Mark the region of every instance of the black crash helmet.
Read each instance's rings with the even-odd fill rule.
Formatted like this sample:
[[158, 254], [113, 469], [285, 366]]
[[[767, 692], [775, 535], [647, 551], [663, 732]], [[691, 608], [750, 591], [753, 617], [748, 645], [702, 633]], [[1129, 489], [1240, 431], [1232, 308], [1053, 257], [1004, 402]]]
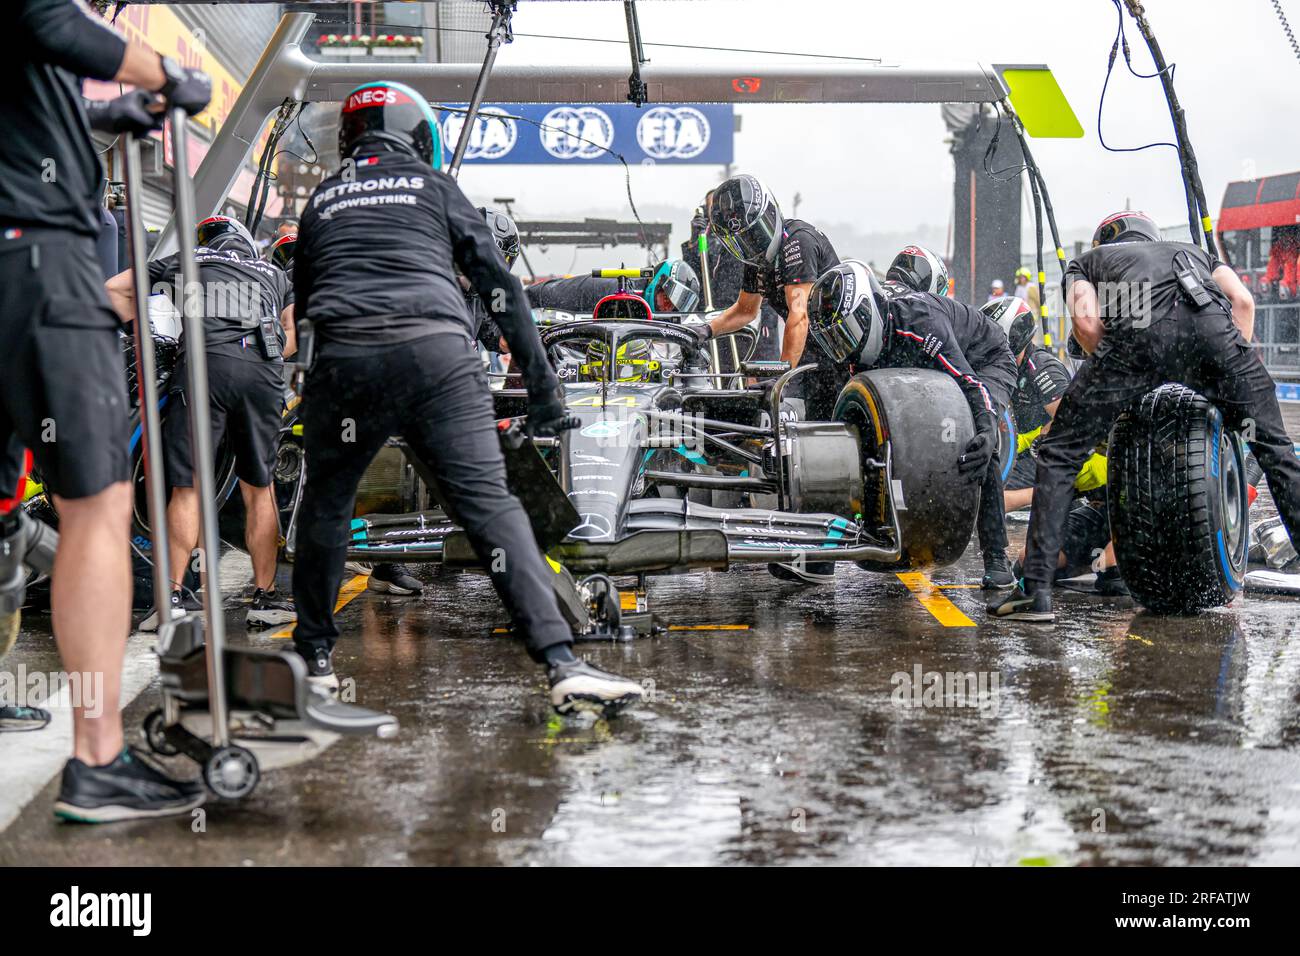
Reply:
[[1094, 233], [1092, 247], [1122, 241], [1160, 241], [1159, 227], [1150, 216], [1142, 212], [1127, 210], [1109, 216], [1101, 222]]
[[287, 273], [292, 274], [292, 270], [297, 238], [296, 232], [281, 237], [274, 242], [269, 251], [268, 257], [271, 262]]
[[773, 261], [779, 246], [783, 230], [783, 219], [775, 199], [765, 186], [754, 176], [742, 175], [727, 180], [714, 190], [710, 210], [710, 225], [712, 234], [738, 259], [752, 265]]
[[213, 216], [199, 222], [196, 228], [196, 246], [217, 250], [228, 249], [248, 258], [258, 258], [257, 245], [247, 227], [236, 219], [224, 216]]
[[504, 259], [508, 269], [512, 268], [521, 251], [521, 242], [517, 226], [509, 215], [485, 208], [480, 206], [478, 210], [483, 216], [496, 244]]
[[1010, 296], [986, 303], [980, 311], [995, 323], [1007, 336], [1012, 354], [1017, 357], [1033, 340], [1035, 334], [1036, 320], [1032, 309], [1025, 300], [1015, 296]]
[[895, 257], [885, 276], [888, 281], [900, 283], [917, 292], [925, 292], [941, 295], [947, 295], [949, 283], [949, 273], [946, 265], [940, 256], [919, 245], [908, 245]]
[[871, 269], [859, 260], [846, 260], [830, 269], [818, 278], [809, 296], [808, 313], [811, 333], [822, 350], [835, 362], [851, 361], [863, 367], [873, 366], [880, 356], [884, 342], [885, 310], [883, 290]]
[[361, 154], [371, 154], [387, 150], [406, 153], [438, 170], [442, 168], [442, 147], [438, 123], [427, 101], [417, 92], [404, 84], [388, 81], [380, 81], [361, 85], [348, 94], [341, 107], [339, 130], [339, 157], [345, 160]]

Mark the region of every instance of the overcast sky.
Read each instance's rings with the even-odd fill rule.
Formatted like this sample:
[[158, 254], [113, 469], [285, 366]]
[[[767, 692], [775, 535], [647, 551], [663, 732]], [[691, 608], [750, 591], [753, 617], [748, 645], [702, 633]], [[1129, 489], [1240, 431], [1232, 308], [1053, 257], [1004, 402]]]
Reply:
[[[1170, 148], [1127, 154], [1107, 153], [1097, 140], [1095, 115], [1117, 19], [1111, 0], [889, 0], [644, 0], [638, 6], [644, 40], [879, 57], [888, 61], [1048, 63], [1085, 129], [1084, 139], [1034, 141], [1035, 155], [1047, 178], [1063, 231], [1074, 237], [1129, 199], [1167, 226], [1186, 221], [1176, 155]], [[944, 233], [952, 213], [952, 163], [938, 106], [927, 105], [739, 106], [744, 129], [736, 138], [736, 166], [766, 180], [788, 211], [796, 190], [803, 196], [799, 215], [816, 223], [854, 222], [859, 232], [906, 232], [924, 224]], [[1146, 0], [1146, 9], [1168, 60], [1177, 64], [1176, 79], [1215, 214], [1228, 180], [1300, 169], [1300, 64], [1290, 50], [1268, 0]], [[621, 167], [562, 168], [466, 166], [461, 183], [478, 199], [514, 194], [520, 217], [591, 213], [629, 218]], [[1172, 138], [1159, 81], [1133, 78], [1119, 61], [1107, 96], [1104, 129], [1108, 143], [1128, 146]], [[622, 4], [611, 2], [524, 2], [515, 17], [515, 31], [617, 38], [626, 36]], [[687, 212], [721, 175], [717, 166], [664, 168], [633, 168], [633, 193], [641, 210], [669, 207]], [[520, 37], [500, 54], [499, 63], [628, 62], [626, 47]], [[646, 51], [653, 63], [720, 62], [757, 72], [757, 55], [673, 50], [649, 46]], [[1138, 71], [1151, 72], [1145, 48], [1130, 18], [1129, 34]], [[1300, 0], [1281, 0], [1294, 25], [1300, 30]], [[550, 268], [565, 268], [566, 254], [547, 258]], [[583, 253], [575, 264], [582, 269], [601, 257]]]

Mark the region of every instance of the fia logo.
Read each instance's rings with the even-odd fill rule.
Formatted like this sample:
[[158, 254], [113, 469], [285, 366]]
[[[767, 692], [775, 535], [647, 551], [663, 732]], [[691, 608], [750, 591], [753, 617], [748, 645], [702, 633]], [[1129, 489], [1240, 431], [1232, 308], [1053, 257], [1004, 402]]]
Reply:
[[[507, 156], [514, 148], [518, 135], [517, 123], [501, 107], [484, 107], [476, 117], [465, 154], [465, 160], [497, 160]], [[450, 113], [443, 122], [444, 142], [452, 146], [459, 142], [465, 119], [464, 114]]]
[[638, 144], [649, 157], [659, 160], [675, 159], [680, 160], [690, 159], [700, 155], [708, 146], [711, 131], [708, 120], [700, 110], [689, 107], [656, 107], [648, 111], [642, 116], [637, 125]]
[[543, 124], [539, 132], [541, 144], [549, 154], [560, 159], [598, 159], [612, 146], [614, 137], [614, 126], [609, 116], [602, 110], [592, 107], [563, 106], [551, 110], [543, 119]]

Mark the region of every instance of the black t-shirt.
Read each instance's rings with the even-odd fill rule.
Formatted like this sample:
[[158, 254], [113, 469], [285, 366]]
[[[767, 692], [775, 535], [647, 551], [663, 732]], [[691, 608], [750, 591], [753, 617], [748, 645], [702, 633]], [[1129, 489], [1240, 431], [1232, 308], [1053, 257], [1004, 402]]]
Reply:
[[980, 374], [986, 371], [996, 374], [1013, 369], [1014, 363], [1006, 338], [997, 325], [976, 309], [950, 298], [919, 292], [906, 292], [889, 298], [885, 341], [877, 366], [929, 368], [940, 370], [954, 378], [966, 397], [974, 417], [984, 412], [995, 413], [995, 404]]
[[[1066, 287], [1078, 279], [1084, 279], [1097, 288], [1102, 320], [1108, 332], [1113, 328], [1142, 330], [1148, 323], [1135, 325], [1130, 321], [1147, 315], [1152, 321], [1188, 312], [1194, 307], [1181, 296], [1174, 263], [1175, 256], [1185, 251], [1201, 273], [1200, 277], [1209, 292], [1217, 297], [1222, 308], [1230, 314], [1231, 304], [1210, 276], [1222, 263], [1216, 256], [1188, 243], [1136, 241], [1111, 243], [1093, 248], [1069, 264], [1065, 276]], [[1127, 320], [1117, 326], [1112, 322], [1116, 317]]]
[[[788, 318], [789, 310], [785, 295], [785, 286], [815, 282], [825, 271], [841, 262], [827, 236], [805, 221], [793, 219], [783, 223], [783, 236], [773, 261], [758, 266], [745, 263], [741, 276], [741, 291], [760, 294], [781, 319]], [[806, 340], [804, 352], [799, 361], [798, 365], [815, 363], [828, 365], [830, 361], [816, 344], [810, 333]], [[725, 302], [715, 295], [715, 305]]]
[[[285, 334], [280, 322], [280, 314], [295, 298], [286, 273], [266, 260], [242, 258], [230, 250], [216, 250], [200, 247], [195, 252], [199, 281], [203, 288], [204, 332], [207, 352], [237, 356], [252, 361], [265, 361], [255, 338], [262, 319], [273, 319], [282, 351], [285, 344]], [[149, 262], [150, 291], [168, 294], [175, 302], [178, 296], [179, 255]], [[250, 342], [242, 342], [247, 336], [255, 336]]]
[[1039, 428], [1052, 420], [1045, 408], [1060, 399], [1069, 386], [1071, 378], [1066, 366], [1048, 350], [1040, 346], [1031, 345], [1017, 369], [1016, 385], [1012, 395], [1011, 407], [1017, 431], [1023, 433]]
[[312, 322], [323, 354], [359, 354], [442, 332], [473, 338], [478, 324], [471, 316], [455, 272], [459, 268], [503, 332], [533, 388], [555, 388], [555, 377], [547, 362], [520, 281], [510, 273], [483, 218], [449, 176], [404, 153], [388, 152], [358, 158], [317, 186], [301, 218], [294, 260], [296, 315]]
[[109, 81], [120, 67], [126, 50], [126, 41], [71, 0], [19, 0], [4, 6], [6, 42], [0, 61], [0, 130], [0, 225], [58, 228], [95, 238], [101, 229], [97, 213], [104, 174], [92, 141], [81, 96], [79, 76]]

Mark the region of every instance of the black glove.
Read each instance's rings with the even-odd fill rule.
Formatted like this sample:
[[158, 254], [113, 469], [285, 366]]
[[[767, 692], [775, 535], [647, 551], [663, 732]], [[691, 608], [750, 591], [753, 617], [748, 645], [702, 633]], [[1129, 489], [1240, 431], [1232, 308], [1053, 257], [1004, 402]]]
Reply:
[[211, 98], [211, 81], [208, 75], [202, 71], [185, 68], [169, 57], [160, 57], [166, 81], [160, 91], [166, 99], [169, 108], [180, 108], [188, 115], [192, 116], [207, 108]]
[[161, 105], [161, 101], [156, 94], [145, 90], [135, 90], [108, 101], [88, 101], [86, 105], [89, 123], [92, 128], [101, 132], [116, 134], [128, 133], [140, 136], [162, 128], [165, 113], [160, 109], [155, 113], [148, 110], [151, 105]]
[[991, 414], [985, 413], [976, 422], [976, 434], [967, 444], [958, 462], [958, 472], [970, 481], [982, 480], [994, 455], [997, 445], [994, 419]]
[[703, 323], [682, 326], [683, 329], [694, 335], [697, 340], [697, 349], [703, 349], [707, 342], [715, 336], [711, 326], [707, 321]]
[[576, 427], [579, 423], [578, 419], [566, 412], [563, 389], [557, 383], [551, 389], [537, 393], [530, 390], [527, 422], [529, 433], [535, 437], [553, 437], [565, 430]]

